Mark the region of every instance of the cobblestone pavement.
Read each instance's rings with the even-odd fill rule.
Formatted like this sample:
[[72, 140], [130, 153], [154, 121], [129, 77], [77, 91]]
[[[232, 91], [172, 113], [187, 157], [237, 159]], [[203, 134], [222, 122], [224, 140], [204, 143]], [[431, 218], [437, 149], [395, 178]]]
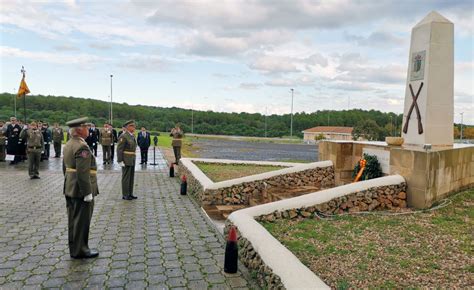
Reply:
[[42, 163], [41, 180], [29, 180], [25, 164], [11, 166], [0, 163], [0, 289], [35, 288], [99, 288], [208, 289], [246, 289], [255, 287], [244, 268], [236, 275], [223, 274], [224, 241], [196, 203], [187, 196], [180, 196], [178, 179], [167, 177], [167, 165], [159, 153], [159, 166], [138, 167], [135, 183], [135, 193], [139, 198], [134, 201], [122, 201], [120, 187], [120, 171], [114, 168], [99, 171], [98, 177], [100, 194], [96, 199], [89, 244], [91, 248], [97, 248], [100, 252], [99, 258], [87, 260], [74, 260], [69, 257], [67, 245], [67, 221], [64, 197], [62, 193], [63, 177], [60, 170], [61, 159], [53, 159]]

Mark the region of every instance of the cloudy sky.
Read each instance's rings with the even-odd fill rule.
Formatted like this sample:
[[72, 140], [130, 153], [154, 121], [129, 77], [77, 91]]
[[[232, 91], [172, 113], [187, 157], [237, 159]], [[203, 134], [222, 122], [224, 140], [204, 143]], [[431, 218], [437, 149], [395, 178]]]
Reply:
[[167, 0], [157, 1], [26, 1], [0, 0], [1, 56], [1, 92], [13, 92], [21, 78], [20, 70], [22, 65], [26, 67], [28, 84], [33, 94], [63, 95], [108, 100], [110, 93], [110, 74], [113, 74], [113, 101], [169, 107], [173, 106], [218, 111], [285, 113], [290, 112], [291, 98], [290, 87], [295, 89], [295, 111], [311, 112], [316, 110], [357, 108], [372, 109], [402, 113], [411, 28], [432, 10], [436, 10], [455, 23], [455, 121], [460, 122], [460, 113], [464, 112], [464, 122], [474, 124], [473, 87], [473, 62], [474, 40], [473, 2], [468, 0], [423, 1], [399, 0], [394, 1], [374, 0], [314, 0], [232, 1], [228, 0], [196, 1]]

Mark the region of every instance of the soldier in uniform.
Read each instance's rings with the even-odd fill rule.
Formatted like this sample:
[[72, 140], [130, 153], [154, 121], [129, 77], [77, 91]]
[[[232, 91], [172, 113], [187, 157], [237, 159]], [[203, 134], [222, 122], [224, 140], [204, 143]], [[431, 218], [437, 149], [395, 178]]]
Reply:
[[182, 139], [184, 134], [182, 130], [181, 129], [179, 124], [175, 124], [177, 125], [171, 130], [170, 136], [173, 138], [172, 143], [175, 159], [175, 164], [179, 165], [179, 160], [181, 159], [181, 155]]
[[101, 146], [102, 144], [103, 156], [103, 164], [111, 163], [111, 148], [113, 141], [113, 134], [111, 129], [108, 123], [104, 123], [104, 127], [100, 132], [99, 139]]
[[55, 158], [60, 158], [61, 154], [61, 148], [62, 142], [64, 138], [64, 134], [62, 128], [58, 126], [60, 125], [58, 123], [54, 123], [54, 127], [52, 131], [52, 135], [53, 143], [55, 154]]
[[130, 200], [138, 198], [133, 195], [134, 178], [135, 168], [135, 154], [137, 143], [134, 135], [135, 127], [135, 121], [131, 120], [126, 122], [123, 126], [125, 128], [122, 134], [120, 135], [117, 147], [117, 160], [119, 164], [122, 168], [122, 198], [125, 200]]
[[6, 129], [7, 129], [3, 121], [0, 121], [0, 162], [5, 162], [6, 156], [6, 148], [7, 140]]
[[28, 129], [23, 130], [20, 135], [20, 140], [25, 142], [27, 146], [28, 162], [29, 167], [28, 168], [30, 179], [39, 179], [39, 169], [41, 154], [45, 149], [45, 144], [43, 135], [41, 131], [38, 127], [36, 122], [31, 122]]
[[9, 163], [12, 165], [19, 163], [22, 160], [21, 155], [22, 153], [21, 142], [19, 142], [20, 134], [22, 130], [22, 128], [18, 123], [16, 118], [15, 117], [11, 117], [10, 119], [10, 123], [7, 128], [7, 138], [8, 142], [7, 147], [7, 154], [12, 155], [14, 155], [14, 159]]
[[42, 132], [45, 145], [44, 144], [44, 149], [43, 153], [41, 157], [41, 161], [46, 160], [48, 160], [50, 156], [50, 144], [52, 141], [52, 135], [48, 125], [48, 123], [44, 122], [42, 125], [42, 129], [40, 126], [41, 132]]
[[94, 199], [99, 193], [97, 182], [97, 168], [96, 161], [88, 145], [84, 139], [88, 136], [89, 132], [86, 123], [88, 118], [80, 118], [66, 123], [70, 128], [71, 139], [66, 144], [64, 148], [63, 166], [64, 180], [64, 194], [66, 198], [66, 204], [68, 216], [68, 235], [70, 256], [75, 259], [92, 258], [99, 256], [98, 250], [89, 249], [88, 242], [90, 224], [93, 212], [94, 203]]

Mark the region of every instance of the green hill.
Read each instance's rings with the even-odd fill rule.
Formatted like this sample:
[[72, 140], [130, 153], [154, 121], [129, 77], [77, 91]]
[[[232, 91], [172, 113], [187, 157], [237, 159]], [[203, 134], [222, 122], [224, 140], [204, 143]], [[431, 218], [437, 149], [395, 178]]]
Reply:
[[[109, 103], [98, 100], [59, 96], [27, 95], [27, 112], [28, 120], [42, 120], [50, 122], [57, 122], [64, 124], [67, 120], [81, 116], [88, 116], [100, 127], [109, 117]], [[394, 131], [399, 131], [402, 115], [391, 114], [373, 110], [367, 111], [354, 109], [341, 111], [319, 111], [312, 113], [295, 113], [294, 118], [293, 134], [302, 137], [302, 130], [316, 126], [327, 126], [329, 117], [329, 126], [349, 126], [354, 127], [359, 122], [370, 119], [375, 121], [381, 130], [380, 139]], [[262, 114], [239, 113], [227, 113], [207, 111], [194, 111], [194, 133], [249, 136], [265, 136], [265, 118]], [[149, 130], [160, 131], [168, 131], [179, 121], [186, 132], [191, 132], [191, 110], [173, 107], [169, 108], [114, 103], [113, 107], [114, 113], [114, 126], [119, 127], [125, 120], [135, 119], [139, 125], [145, 125]], [[290, 114], [283, 115], [272, 115], [267, 117], [267, 137], [273, 137], [290, 136]], [[0, 97], [0, 120], [6, 120], [13, 115], [14, 101], [14, 95], [4, 92]], [[23, 120], [22, 99], [18, 99], [17, 116]], [[396, 129], [390, 130], [390, 123], [391, 117], [394, 124], [398, 124]]]

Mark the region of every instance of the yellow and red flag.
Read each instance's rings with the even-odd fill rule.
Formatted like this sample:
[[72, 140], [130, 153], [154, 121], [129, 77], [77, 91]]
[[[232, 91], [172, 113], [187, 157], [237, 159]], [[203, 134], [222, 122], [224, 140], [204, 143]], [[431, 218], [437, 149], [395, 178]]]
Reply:
[[17, 96], [18, 96], [19, 99], [21, 96], [25, 96], [25, 95], [30, 93], [30, 91], [26, 83], [25, 79], [25, 75], [23, 75], [23, 77], [21, 81]]

